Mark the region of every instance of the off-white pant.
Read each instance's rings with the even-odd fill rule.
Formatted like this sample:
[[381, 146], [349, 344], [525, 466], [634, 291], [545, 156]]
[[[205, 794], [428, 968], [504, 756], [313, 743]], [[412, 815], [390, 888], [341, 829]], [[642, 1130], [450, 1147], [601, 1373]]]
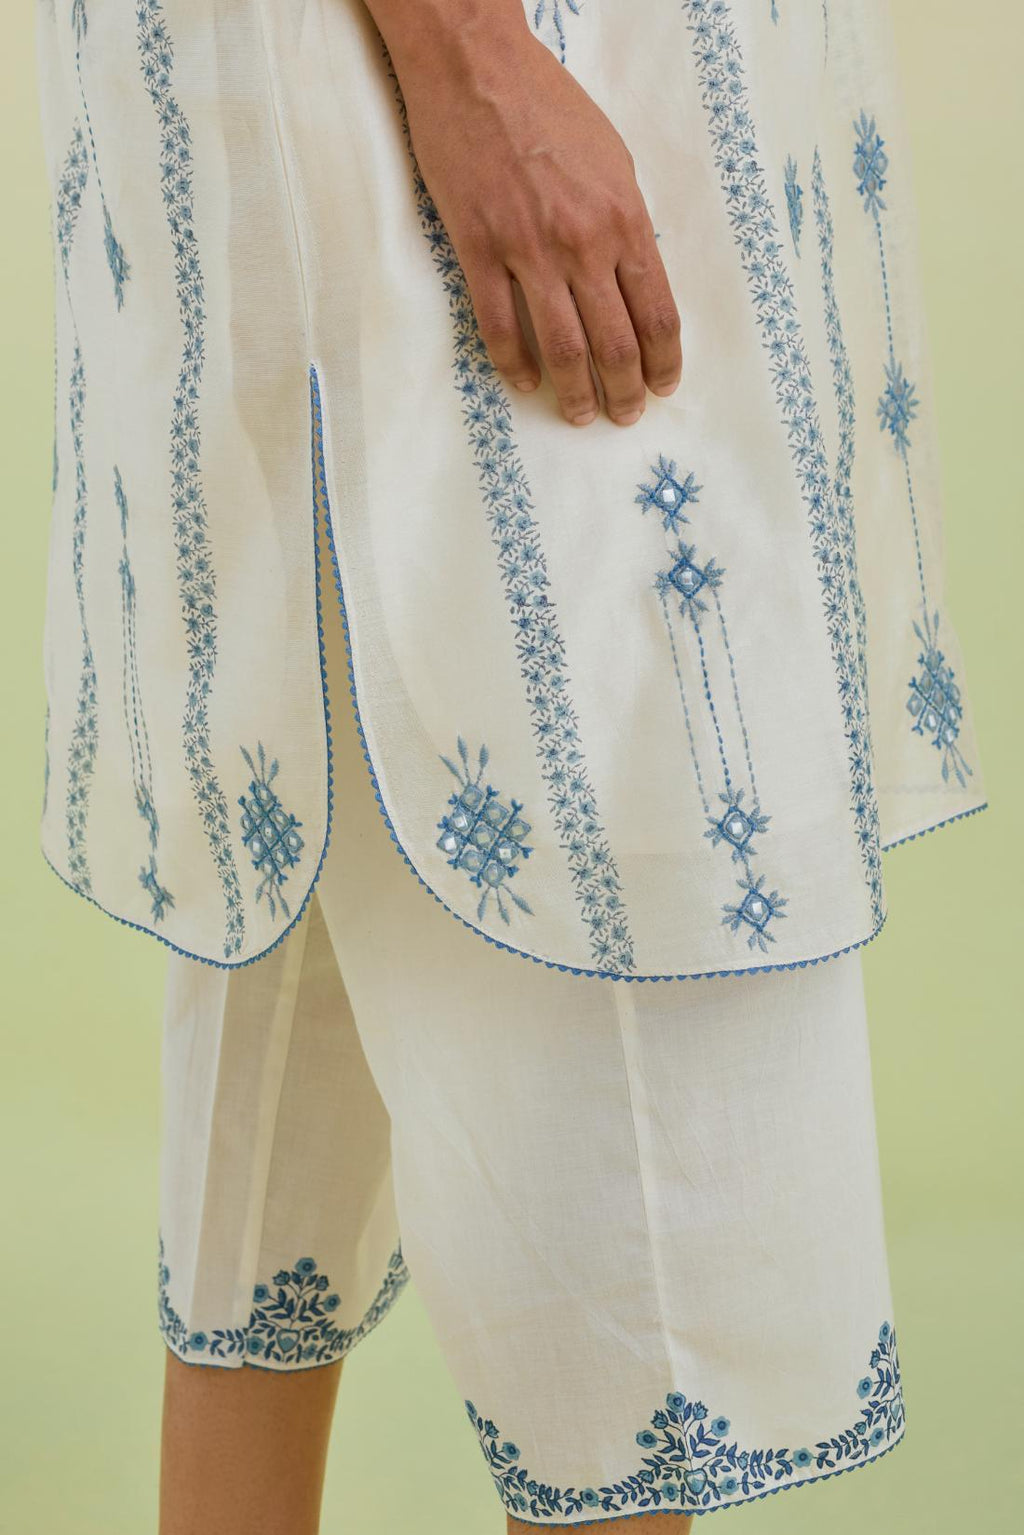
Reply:
[[573, 976], [496, 949], [440, 908], [403, 862], [378, 811], [339, 674], [342, 638], [328, 631], [329, 674], [334, 682], [335, 830], [316, 898], [286, 941], [259, 963], [231, 973], [172, 956], [166, 1009], [161, 1322], [169, 1347], [193, 1364], [299, 1370], [338, 1359], [384, 1316], [411, 1272], [508, 1509], [541, 1525], [584, 1522], [654, 1509], [710, 1509], [858, 1465], [889, 1449], [903, 1433], [903, 1415], [886, 1264], [860, 963], [856, 953], [793, 971], [677, 982], [627, 983]]

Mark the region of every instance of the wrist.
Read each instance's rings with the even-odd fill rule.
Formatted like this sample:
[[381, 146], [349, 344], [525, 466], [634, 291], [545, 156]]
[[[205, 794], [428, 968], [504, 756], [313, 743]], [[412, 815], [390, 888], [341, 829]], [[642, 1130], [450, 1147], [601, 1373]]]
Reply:
[[465, 77], [497, 67], [513, 48], [533, 39], [521, 0], [365, 0], [400, 75], [413, 69]]

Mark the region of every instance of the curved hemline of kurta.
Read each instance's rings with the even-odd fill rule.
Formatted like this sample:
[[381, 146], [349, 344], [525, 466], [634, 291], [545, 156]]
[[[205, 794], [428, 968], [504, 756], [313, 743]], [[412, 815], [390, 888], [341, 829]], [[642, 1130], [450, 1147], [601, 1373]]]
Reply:
[[[324, 715], [327, 791], [324, 841], [314, 874], [293, 919], [261, 952], [233, 962], [193, 953], [154, 929], [115, 913], [67, 879], [42, 847], [45, 862], [68, 889], [120, 924], [153, 937], [182, 956], [220, 969], [237, 970], [257, 962], [280, 945], [304, 915], [318, 883], [330, 844], [333, 814], [333, 749], [323, 610], [323, 577], [320, 548], [320, 520], [315, 491], [318, 472], [322, 477], [324, 522], [345, 639], [349, 692], [360, 743], [376, 801], [391, 840], [410, 872], [451, 917], [498, 949], [552, 969], [586, 978], [633, 982], [698, 980], [803, 968], [822, 963], [860, 949], [877, 936], [885, 925], [885, 914], [871, 931], [843, 946], [821, 954], [783, 962], [672, 973], [642, 974], [575, 966], [501, 940], [470, 921], [446, 902], [417, 866], [398, 835], [382, 789], [381, 778], [369, 748], [357, 690], [350, 623], [331, 518], [330, 501], [324, 469], [322, 435], [318, 418], [319, 389], [315, 365], [309, 367], [313, 397], [313, 467], [314, 578], [318, 647]], [[936, 821], [927, 822], [880, 846], [883, 852], [989, 808], [987, 800]]]

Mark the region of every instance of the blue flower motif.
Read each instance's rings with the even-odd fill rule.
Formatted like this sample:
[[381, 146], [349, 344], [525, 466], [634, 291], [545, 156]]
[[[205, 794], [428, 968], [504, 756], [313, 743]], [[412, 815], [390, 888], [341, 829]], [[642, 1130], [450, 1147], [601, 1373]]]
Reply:
[[684, 1394], [677, 1392], [670, 1392], [666, 1399], [667, 1406], [674, 1412], [679, 1413], [684, 1411], [686, 1406], [687, 1400]]
[[902, 365], [894, 361], [886, 365], [887, 385], [878, 402], [877, 413], [880, 420], [880, 429], [891, 434], [899, 451], [904, 454], [909, 447], [909, 427], [917, 412], [918, 403], [912, 382], [905, 377]]
[[643, 1448], [656, 1448], [658, 1441], [657, 1435], [647, 1428], [638, 1432], [636, 1436], [636, 1442]]
[[857, 179], [857, 188], [867, 210], [875, 217], [887, 206], [880, 195], [886, 184], [886, 176], [889, 162], [883, 147], [884, 142], [877, 131], [874, 117], [868, 118], [863, 109], [858, 120], [853, 124], [857, 139], [853, 164], [854, 172]]
[[269, 1288], [263, 1283], [255, 1285], [253, 1299], [258, 1304], [267, 1301], [270, 1295]]
[[748, 872], [737, 884], [744, 893], [742, 900], [738, 904], [724, 906], [723, 924], [730, 926], [732, 931], [737, 931], [743, 926], [749, 927], [748, 947], [767, 951], [768, 944], [775, 941], [773, 934], [767, 931], [768, 925], [771, 921], [784, 919], [786, 914], [780, 909], [789, 902], [776, 891], [766, 892], [763, 888], [764, 876], [759, 876], [755, 881]]
[[208, 1341], [207, 1335], [201, 1331], [197, 1331], [190, 1334], [188, 1341], [189, 1348], [195, 1351], [201, 1351], [206, 1348]]
[[883, 1346], [888, 1343], [892, 1329], [890, 1324], [886, 1321], [882, 1325], [879, 1332], [879, 1341]]
[[337, 1310], [340, 1305], [340, 1298], [337, 1294], [333, 1293], [324, 1298], [323, 1305], [325, 1311], [330, 1312]]
[[718, 1436], [723, 1437], [728, 1434], [730, 1426], [730, 1420], [723, 1416], [713, 1419], [710, 1426], [713, 1433]]
[[870, 1437], [870, 1443], [875, 1447], [884, 1440], [886, 1432], [885, 1427], [880, 1425], [874, 1429]]
[[803, 1468], [809, 1466], [812, 1462], [813, 1458], [810, 1452], [807, 1448], [800, 1448], [795, 1451], [793, 1455], [793, 1461], [796, 1466]]
[[661, 1495], [669, 1501], [675, 1501], [680, 1494], [677, 1484], [670, 1480], [663, 1483], [660, 1488]]
[[866, 1376], [859, 1381], [857, 1385], [857, 1393], [859, 1397], [864, 1398], [870, 1395], [875, 1383], [872, 1377]]
[[738, 1489], [739, 1484], [737, 1478], [733, 1476], [726, 1476], [718, 1485], [720, 1493], [724, 1496], [732, 1496]]
[[501, 1447], [501, 1453], [511, 1460], [518, 1460], [519, 1452], [518, 1446], [513, 1441], [504, 1441]]
[[317, 1265], [314, 1259], [310, 1257], [299, 1258], [295, 1266], [297, 1273], [303, 1276], [307, 1276], [313, 1274], [316, 1270]]
[[580, 1497], [582, 1502], [586, 1505], [591, 1507], [598, 1506], [600, 1502], [599, 1494], [592, 1487], [588, 1487], [581, 1490]]

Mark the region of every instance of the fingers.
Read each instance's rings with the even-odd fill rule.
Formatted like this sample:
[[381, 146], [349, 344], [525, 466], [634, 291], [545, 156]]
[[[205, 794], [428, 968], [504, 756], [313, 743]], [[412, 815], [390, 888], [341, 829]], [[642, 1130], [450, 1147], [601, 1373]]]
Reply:
[[493, 265], [485, 276], [481, 270], [463, 264], [479, 329], [493, 364], [513, 385], [525, 391], [536, 389], [540, 382], [540, 371], [527, 343], [516, 310], [511, 274], [504, 267]]
[[541, 354], [564, 416], [570, 423], [580, 426], [588, 424], [598, 414], [599, 402], [590, 367], [587, 337], [568, 286], [562, 279], [553, 276], [534, 284], [524, 273], [519, 278], [530, 313]]
[[608, 415], [620, 425], [629, 425], [639, 419], [645, 407], [646, 395], [641, 348], [632, 320], [613, 276], [609, 276], [603, 283], [582, 281], [573, 286], [573, 295], [586, 335], [591, 355], [602, 384]]
[[637, 255], [621, 258], [616, 270], [617, 282], [639, 346], [644, 380], [653, 393], [662, 396], [671, 394], [679, 383], [682, 367], [681, 331], [680, 318], [652, 230]]

